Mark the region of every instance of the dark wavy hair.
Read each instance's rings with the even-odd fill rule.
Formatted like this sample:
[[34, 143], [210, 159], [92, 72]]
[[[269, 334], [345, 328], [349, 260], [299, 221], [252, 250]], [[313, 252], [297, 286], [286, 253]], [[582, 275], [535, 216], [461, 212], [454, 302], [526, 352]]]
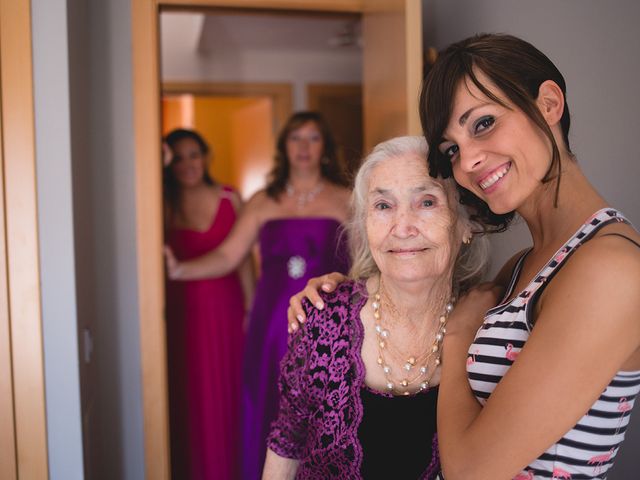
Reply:
[[[550, 59], [528, 42], [513, 36], [504, 34], [479, 34], [453, 44], [441, 53], [424, 81], [420, 96], [420, 114], [423, 131], [430, 148], [428, 158], [430, 175], [447, 178], [453, 174], [450, 160], [436, 148], [443, 140], [443, 134], [450, 120], [456, 89], [461, 82], [468, 78], [486, 97], [506, 108], [513, 108], [500, 99], [478, 80], [476, 73], [480, 71], [503, 93], [514, 106], [522, 111], [546, 136], [552, 147], [551, 164], [543, 179], [544, 183], [556, 180], [556, 203], [561, 175], [561, 159], [559, 147], [549, 127], [536, 104], [540, 85], [547, 80], [553, 80], [561, 89], [565, 98], [564, 111], [560, 121], [565, 148], [571, 154], [568, 136], [570, 127], [570, 114], [566, 99], [566, 84], [563, 76]], [[461, 203], [473, 208], [472, 219], [484, 225], [485, 232], [500, 232], [507, 228], [515, 213], [498, 214], [492, 213], [487, 204], [468, 190], [459, 186]]]
[[280, 194], [285, 191], [289, 176], [290, 166], [286, 151], [286, 144], [288, 136], [303, 125], [309, 122], [315, 123], [320, 131], [323, 139], [323, 160], [321, 164], [321, 176], [330, 182], [342, 186], [347, 186], [348, 182], [344, 169], [338, 158], [336, 142], [327, 123], [320, 113], [311, 111], [302, 111], [293, 114], [282, 129], [278, 137], [276, 145], [275, 165], [270, 173], [266, 191], [267, 195], [272, 198], [277, 199]]
[[[171, 162], [163, 168], [163, 191], [165, 202], [171, 213], [175, 212], [179, 210], [180, 190], [180, 186], [173, 172], [172, 167], [175, 161], [175, 148], [178, 143], [186, 139], [191, 139], [197, 143], [203, 156], [207, 155], [211, 150], [202, 136], [195, 131], [186, 129], [174, 129], [162, 140], [170, 147], [172, 154]], [[215, 182], [208, 172], [205, 164], [203, 180], [207, 185], [214, 185]]]

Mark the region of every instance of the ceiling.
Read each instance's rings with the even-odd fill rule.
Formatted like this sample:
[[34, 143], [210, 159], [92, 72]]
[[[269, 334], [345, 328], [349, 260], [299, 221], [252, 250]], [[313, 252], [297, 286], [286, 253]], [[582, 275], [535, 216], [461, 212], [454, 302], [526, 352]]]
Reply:
[[306, 50], [313, 51], [338, 49], [345, 50], [360, 50], [360, 20], [353, 16], [341, 18], [335, 16], [283, 15], [254, 13], [250, 14], [208, 13], [203, 15], [202, 27], [197, 48], [203, 54], [215, 52], [219, 48], [243, 50], [277, 49], [281, 50], [294, 49], [299, 52]]

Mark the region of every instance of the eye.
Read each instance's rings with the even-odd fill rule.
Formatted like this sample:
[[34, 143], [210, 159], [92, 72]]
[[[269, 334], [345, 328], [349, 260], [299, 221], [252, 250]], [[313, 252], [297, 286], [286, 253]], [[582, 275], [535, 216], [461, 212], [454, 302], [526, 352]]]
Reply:
[[389, 203], [385, 202], [379, 202], [374, 205], [374, 209], [379, 210], [385, 210], [391, 208], [391, 206]]
[[435, 205], [435, 203], [433, 199], [430, 198], [422, 200], [422, 206], [425, 207], [431, 207]]
[[484, 116], [479, 119], [474, 125], [474, 132], [477, 133], [481, 133], [487, 130], [493, 126], [495, 122], [495, 118], [492, 116]]
[[440, 146], [440, 150], [443, 156], [444, 155], [450, 161], [455, 157], [458, 152], [459, 148], [456, 144], [444, 144]]

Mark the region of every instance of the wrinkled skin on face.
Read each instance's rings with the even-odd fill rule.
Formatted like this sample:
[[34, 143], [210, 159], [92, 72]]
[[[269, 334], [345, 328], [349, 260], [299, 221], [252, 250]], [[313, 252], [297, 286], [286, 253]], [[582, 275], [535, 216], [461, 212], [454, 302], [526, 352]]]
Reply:
[[467, 222], [458, 221], [455, 187], [452, 180], [435, 179], [429, 176], [425, 160], [414, 155], [385, 159], [373, 169], [370, 175], [367, 196], [366, 231], [372, 255], [383, 276], [398, 282], [417, 282], [437, 279], [451, 272], [464, 235], [470, 234]]

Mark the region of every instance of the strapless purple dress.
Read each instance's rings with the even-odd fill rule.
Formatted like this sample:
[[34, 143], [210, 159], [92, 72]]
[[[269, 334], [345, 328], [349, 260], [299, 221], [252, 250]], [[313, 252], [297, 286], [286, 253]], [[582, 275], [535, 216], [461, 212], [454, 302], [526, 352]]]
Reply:
[[261, 275], [257, 285], [244, 352], [242, 404], [242, 446], [241, 450], [242, 476], [244, 480], [260, 480], [266, 452], [266, 440], [271, 424], [278, 412], [278, 382], [280, 362], [287, 349], [287, 321], [286, 314], [290, 297], [304, 288], [309, 278], [334, 271], [346, 272], [348, 268], [348, 255], [339, 222], [329, 218], [303, 218], [272, 219], [264, 224], [259, 235], [261, 262]]

